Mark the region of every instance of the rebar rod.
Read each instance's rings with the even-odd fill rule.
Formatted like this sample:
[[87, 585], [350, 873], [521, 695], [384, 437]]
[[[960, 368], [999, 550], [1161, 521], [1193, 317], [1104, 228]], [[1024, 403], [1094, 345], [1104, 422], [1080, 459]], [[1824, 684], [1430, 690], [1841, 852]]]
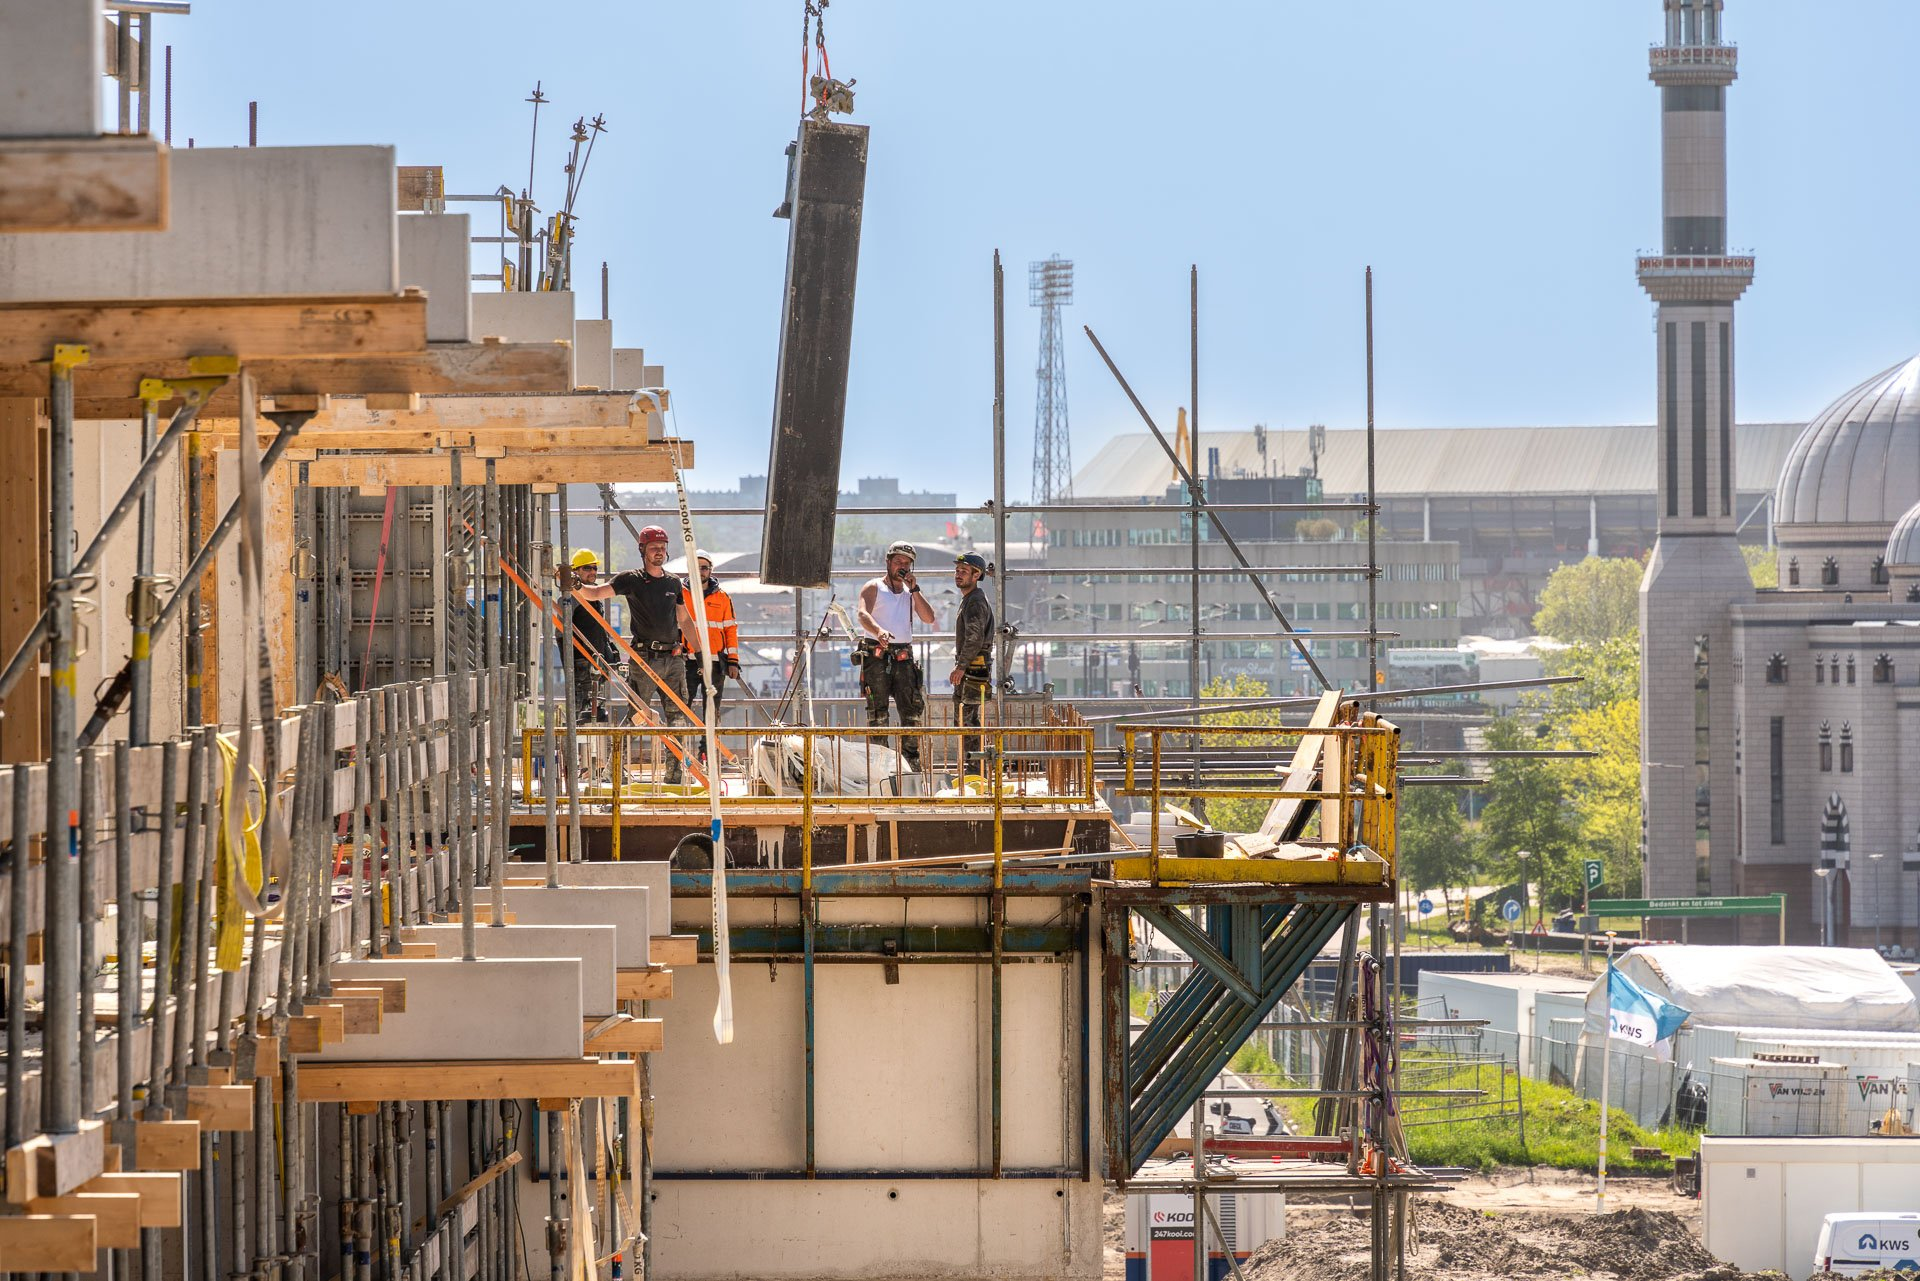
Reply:
[[400, 756], [403, 734], [400, 717], [399, 690], [390, 685], [380, 690], [383, 715], [386, 766], [383, 795], [383, 809], [386, 820], [386, 863], [387, 895], [385, 913], [389, 928], [385, 949], [387, 955], [401, 955], [402, 907], [401, 881], [405, 842], [402, 832], [403, 814]]
[[[346, 954], [349, 960], [354, 957], [358, 944], [355, 933], [364, 912], [371, 914], [370, 902], [362, 884], [367, 857], [367, 808], [370, 798], [370, 705], [363, 692], [354, 697], [353, 796], [351, 819], [349, 826], [349, 906]], [[368, 957], [376, 955], [378, 951], [369, 945]]]

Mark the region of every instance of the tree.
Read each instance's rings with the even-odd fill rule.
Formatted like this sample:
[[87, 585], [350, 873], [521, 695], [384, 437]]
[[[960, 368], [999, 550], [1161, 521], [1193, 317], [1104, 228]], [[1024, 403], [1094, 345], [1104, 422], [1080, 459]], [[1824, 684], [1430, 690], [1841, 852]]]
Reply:
[[1777, 554], [1769, 547], [1742, 544], [1741, 550], [1746, 563], [1755, 588], [1770, 589], [1779, 587]]
[[[1215, 828], [1228, 832], [1241, 833], [1257, 831], [1273, 802], [1260, 798], [1213, 798], [1207, 804], [1206, 817]], [[1216, 699], [1257, 700], [1268, 697], [1268, 687], [1264, 682], [1243, 672], [1230, 676], [1217, 677], [1202, 688], [1201, 698]], [[1280, 712], [1273, 708], [1240, 708], [1234, 710], [1206, 713], [1200, 720], [1210, 726], [1270, 726], [1280, 724]], [[1222, 733], [1208, 733], [1200, 740], [1207, 745], [1274, 748], [1286, 740], [1280, 736]]]
[[[1568, 903], [1577, 901], [1582, 882], [1577, 864], [1581, 844], [1564, 772], [1549, 759], [1515, 757], [1495, 759], [1489, 772], [1488, 799], [1481, 813], [1481, 828], [1486, 860], [1496, 872], [1525, 880], [1539, 888], [1543, 905], [1552, 897]], [[1502, 751], [1552, 746], [1543, 736], [1546, 725], [1533, 723], [1521, 712], [1497, 718], [1486, 729], [1487, 748]]]
[[1631, 697], [1572, 711], [1554, 725], [1555, 747], [1592, 751], [1593, 758], [1559, 761], [1586, 856], [1602, 860], [1606, 866], [1606, 884], [1615, 894], [1631, 894], [1640, 882], [1639, 846], [1641, 834], [1639, 699]]
[[1637, 632], [1599, 644], [1575, 644], [1564, 649], [1546, 652], [1543, 657], [1544, 674], [1555, 677], [1572, 676], [1580, 678], [1577, 683], [1548, 687], [1544, 697], [1528, 696], [1523, 702], [1551, 720], [1579, 710], [1608, 705], [1624, 699], [1639, 699], [1639, 644]]
[[1406, 777], [1423, 771], [1403, 770], [1398, 803], [1398, 850], [1403, 882], [1419, 889], [1440, 888], [1444, 896], [1448, 889], [1461, 889], [1463, 899], [1476, 871], [1478, 845], [1461, 812], [1455, 788], [1448, 786], [1405, 786]]
[[1536, 632], [1570, 644], [1598, 644], [1638, 632], [1638, 589], [1644, 570], [1639, 561], [1628, 558], [1592, 557], [1555, 569], [1542, 589], [1533, 623]]

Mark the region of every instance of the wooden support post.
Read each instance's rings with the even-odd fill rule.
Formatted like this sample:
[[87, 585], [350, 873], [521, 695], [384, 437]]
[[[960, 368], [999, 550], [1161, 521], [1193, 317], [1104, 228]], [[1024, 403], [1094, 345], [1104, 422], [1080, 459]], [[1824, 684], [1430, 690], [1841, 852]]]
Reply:
[[[10, 656], [36, 623], [45, 600], [45, 564], [44, 529], [48, 501], [44, 495], [43, 442], [37, 401], [29, 398], [0, 398], [0, 650]], [[0, 761], [12, 763], [40, 761], [48, 755], [43, 685], [36, 671], [21, 679], [0, 709]]]

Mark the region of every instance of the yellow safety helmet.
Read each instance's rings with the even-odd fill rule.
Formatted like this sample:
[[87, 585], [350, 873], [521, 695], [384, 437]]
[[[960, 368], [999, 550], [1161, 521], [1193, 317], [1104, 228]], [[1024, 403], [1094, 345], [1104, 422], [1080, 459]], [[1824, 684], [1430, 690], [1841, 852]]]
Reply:
[[577, 570], [590, 567], [598, 569], [600, 563], [598, 555], [592, 549], [583, 548], [574, 552], [570, 561], [571, 567]]

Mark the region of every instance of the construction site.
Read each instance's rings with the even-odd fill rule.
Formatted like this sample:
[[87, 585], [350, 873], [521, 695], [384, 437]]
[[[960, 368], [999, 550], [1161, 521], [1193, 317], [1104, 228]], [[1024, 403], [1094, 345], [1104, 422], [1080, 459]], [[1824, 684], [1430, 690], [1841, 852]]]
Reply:
[[[705, 444], [680, 422], [670, 370], [616, 341], [602, 253], [578, 248], [575, 201], [604, 125], [584, 116], [562, 135], [533, 92], [535, 154], [564, 194], [504, 153], [496, 176], [397, 163], [391, 139], [318, 146], [173, 146], [169, 30], [198, 19], [174, 0], [0, 0], [0, 830], [6, 1046], [0, 1272], [151, 1281], [711, 1281], [842, 1278], [1179, 1281], [1725, 1275], [1667, 1202], [1492, 1231], [1441, 1198], [1469, 1172], [1415, 1162], [1402, 1125], [1402, 1048], [1486, 1021], [1420, 1014], [1402, 983], [1399, 808], [1405, 768], [1456, 784], [1485, 753], [1463, 743], [1448, 698], [1551, 680], [1390, 682], [1377, 544], [1371, 274], [1367, 274], [1365, 493], [1215, 496], [1201, 416], [1200, 271], [1189, 273], [1189, 386], [1146, 396], [1089, 326], [1090, 348], [1150, 433], [1178, 496], [1183, 633], [1055, 629], [1007, 599], [1029, 530], [1069, 509], [1066, 427], [1036, 444], [1034, 497], [1008, 498], [1005, 267], [977, 264], [992, 324], [989, 534], [959, 550], [896, 543], [884, 559], [904, 611], [954, 563], [959, 640], [881, 630], [831, 591], [858, 573], [834, 558], [869, 132], [826, 60], [823, 4], [808, 3], [807, 90], [781, 175], [786, 258], [755, 588], [792, 603], [777, 679], [718, 697], [722, 668], [741, 675], [699, 590], [671, 597], [666, 642], [645, 631], [642, 591], [711, 557], [685, 478]], [[1202, 592], [1231, 579], [1305, 692], [1223, 704], [1259, 722], [1206, 720]], [[1140, 638], [1186, 648], [1178, 693], [1092, 696], [1093, 653]], [[1262, 565], [1233, 532], [1250, 519], [1352, 524], [1351, 562]], [[815, 664], [926, 672], [918, 723], [818, 692]], [[1027, 302], [1043, 309], [1042, 423], [1073, 265], [1057, 257], [1032, 264]], [[1087, 698], [1011, 678], [1024, 647], [1086, 643]], [[1716, 66], [1718, 2], [1669, 0], [1670, 62]], [[1341, 585], [1349, 597], [1307, 636], [1268, 584], [1279, 576]], [[1290, 1037], [1287, 1081], [1258, 1084], [1229, 1068], [1254, 1035]], [[634, 485], [673, 486], [671, 512], [623, 500]], [[1482, 1097], [1439, 1077], [1407, 1098]], [[1230, 801], [1257, 821], [1214, 827], [1208, 809]], [[967, 651], [968, 610], [986, 610], [982, 644]], [[1329, 645], [1369, 680], [1328, 671]]]

